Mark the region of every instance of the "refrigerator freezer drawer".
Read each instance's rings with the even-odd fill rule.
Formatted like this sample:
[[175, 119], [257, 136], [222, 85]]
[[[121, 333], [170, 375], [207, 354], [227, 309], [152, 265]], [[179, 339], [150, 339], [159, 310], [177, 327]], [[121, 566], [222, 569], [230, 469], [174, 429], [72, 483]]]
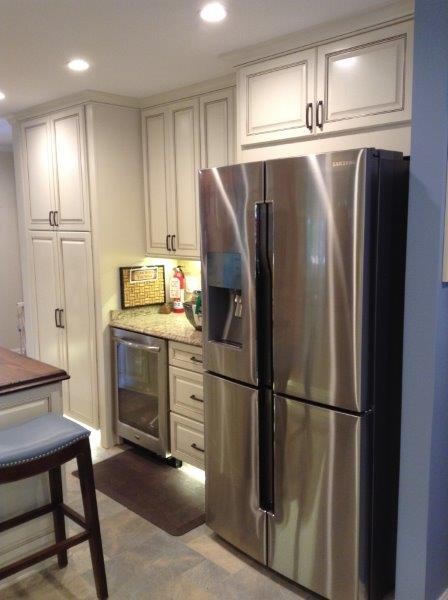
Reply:
[[367, 598], [368, 524], [367, 520], [368, 478], [368, 464], [367, 457], [369, 417], [351, 415], [276, 396], [274, 402], [275, 425], [274, 442], [274, 472], [275, 516], [268, 517], [268, 564], [271, 568], [311, 590], [331, 600], [357, 600]]
[[204, 378], [206, 462], [206, 523], [217, 533], [229, 542], [260, 562], [266, 562], [266, 515], [259, 507], [259, 486], [258, 481], [259, 469], [258, 430], [258, 391], [254, 389], [205, 373]]

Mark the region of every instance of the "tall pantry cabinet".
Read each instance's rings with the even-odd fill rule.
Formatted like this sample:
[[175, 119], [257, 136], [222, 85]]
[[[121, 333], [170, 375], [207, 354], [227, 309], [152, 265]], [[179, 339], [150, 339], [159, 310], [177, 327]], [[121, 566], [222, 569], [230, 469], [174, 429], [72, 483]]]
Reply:
[[102, 426], [105, 446], [113, 442], [110, 409], [110, 362], [107, 324], [110, 310], [120, 306], [118, 266], [139, 262], [144, 253], [144, 228], [141, 222], [143, 208], [142, 199], [140, 145], [140, 111], [135, 108], [86, 100], [81, 104], [63, 107], [59, 110], [17, 120], [14, 127], [16, 172], [17, 186], [20, 198], [19, 211], [28, 355], [64, 368], [71, 376], [64, 389], [64, 413], [93, 427]]

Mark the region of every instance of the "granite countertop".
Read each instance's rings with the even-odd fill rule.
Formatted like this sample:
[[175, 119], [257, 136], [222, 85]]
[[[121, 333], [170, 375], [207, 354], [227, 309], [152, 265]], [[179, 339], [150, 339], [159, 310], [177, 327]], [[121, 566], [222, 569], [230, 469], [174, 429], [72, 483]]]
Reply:
[[45, 385], [49, 383], [57, 382], [69, 378], [66, 372], [58, 368], [27, 357], [4, 348], [0, 348], [0, 395], [8, 394], [20, 390]]
[[111, 310], [111, 317], [109, 325], [114, 327], [167, 339], [197, 346], [202, 346], [202, 332], [195, 330], [189, 322], [184, 314], [178, 314], [174, 313], [166, 314], [160, 314], [154, 311], [154, 307], [119, 310]]

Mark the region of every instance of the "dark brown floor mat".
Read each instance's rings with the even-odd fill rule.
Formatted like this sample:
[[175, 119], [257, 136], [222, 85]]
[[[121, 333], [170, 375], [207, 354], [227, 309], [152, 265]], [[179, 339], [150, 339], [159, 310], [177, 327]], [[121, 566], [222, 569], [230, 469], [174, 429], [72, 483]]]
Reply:
[[204, 501], [204, 487], [203, 483], [168, 465], [156, 457], [142, 450], [133, 448], [94, 465], [95, 485], [97, 489], [111, 498], [173, 536], [182, 535], [205, 522]]

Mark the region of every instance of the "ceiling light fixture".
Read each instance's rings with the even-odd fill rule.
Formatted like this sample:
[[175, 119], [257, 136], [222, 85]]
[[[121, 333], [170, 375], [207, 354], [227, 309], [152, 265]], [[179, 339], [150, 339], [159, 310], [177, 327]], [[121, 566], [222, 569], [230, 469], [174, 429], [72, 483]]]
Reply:
[[5, 99], [6, 97], [6, 95], [2, 92], [0, 90], [0, 101]]
[[77, 58], [72, 60], [67, 64], [68, 68], [74, 71], [80, 72], [88, 70], [90, 66], [88, 62], [83, 59], [79, 58]]
[[204, 21], [212, 23], [216, 23], [221, 21], [225, 19], [227, 15], [226, 9], [221, 3], [217, 2], [210, 2], [203, 7], [200, 12], [200, 16]]

